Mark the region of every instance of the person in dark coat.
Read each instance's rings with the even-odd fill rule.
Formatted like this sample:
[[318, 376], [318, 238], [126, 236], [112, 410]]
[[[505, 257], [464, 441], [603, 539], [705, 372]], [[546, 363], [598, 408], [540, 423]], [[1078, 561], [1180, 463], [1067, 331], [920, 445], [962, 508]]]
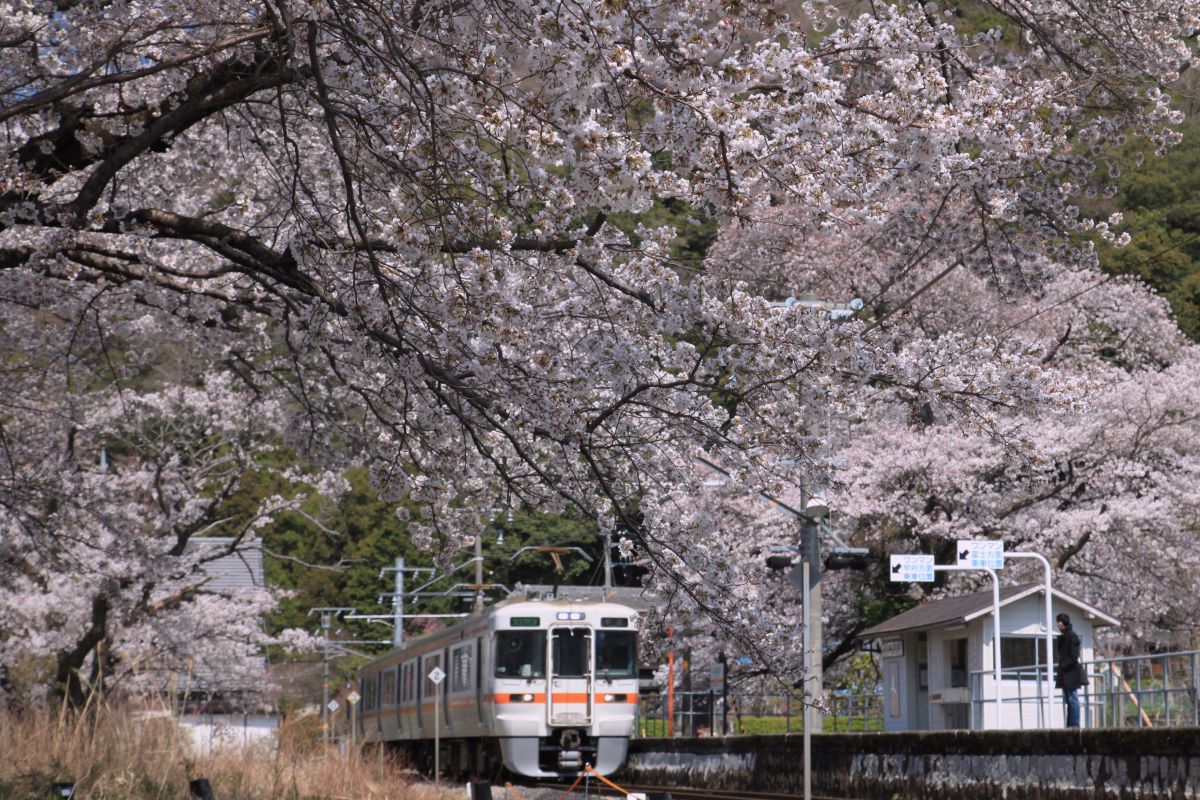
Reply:
[[1058, 666], [1055, 686], [1061, 689], [1066, 711], [1066, 728], [1080, 728], [1080, 709], [1077, 691], [1085, 682], [1084, 668], [1080, 660], [1081, 652], [1080, 639], [1073, 629], [1069, 616], [1063, 612], [1056, 616], [1056, 623], [1061, 635], [1058, 657]]

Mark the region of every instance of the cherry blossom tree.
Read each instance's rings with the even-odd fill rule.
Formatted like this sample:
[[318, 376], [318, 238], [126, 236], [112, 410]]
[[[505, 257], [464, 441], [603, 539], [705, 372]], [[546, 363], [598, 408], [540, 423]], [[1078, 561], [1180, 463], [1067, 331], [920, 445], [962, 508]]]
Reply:
[[[479, 528], [487, 508], [522, 505], [549, 511], [570, 507], [625, 535], [697, 604], [725, 621], [747, 616], [719, 586], [713, 558], [689, 554], [696, 527], [674, 511], [677, 492], [701, 488], [692, 457], [699, 447], [746, 485], [780, 495], [823, 456], [824, 422], [860, 402], [861, 388], [885, 386], [952, 424], [1003, 434], [998, 407], [1073, 404], [1076, 391], [1027, 340], [971, 330], [905, 343], [873, 302], [873, 320], [834, 326], [821, 314], [771, 306], [784, 296], [727, 267], [688, 273], [672, 264], [670, 228], [622, 232], [613, 215], [644, 212], [657, 199], [684, 203], [725, 223], [759, 226], [759, 211], [780, 202], [795, 210], [795, 241], [835, 231], [908, 229], [913, 263], [895, 285], [960, 265], [1002, 287], [1021, 285], [1031, 255], [1074, 266], [1090, 259], [1072, 235], [1104, 224], [1080, 218], [1073, 199], [1095, 190], [1094, 165], [1130, 134], [1166, 147], [1175, 141], [1168, 86], [1189, 63], [1198, 5], [1176, 0], [991, 0], [996, 27], [973, 31], [953, 5], [609, 0], [372, 3], [367, 0], [107, 4], [10, 2], [0, 13], [0, 118], [7, 147], [0, 165], [0, 265], [17, 306], [92, 286], [89, 303], [118, 319], [168, 321], [185, 350], [214, 337], [251, 396], [277, 400], [292, 442], [316, 459], [362, 458], [387, 498], [410, 497], [427, 510], [413, 526], [428, 541]], [[896, 310], [928, 293], [918, 284]], [[944, 263], [918, 245], [933, 238]], [[448, 513], [464, 501], [477, 515]]]
[[[1069, 269], [1034, 253], [1016, 269], [997, 270], [992, 260], [956, 259], [923, 229], [926, 205], [915, 204], [909, 224], [898, 218], [884, 228], [861, 227], [852, 233], [798, 233], [801, 211], [774, 208], [754, 226], [728, 231], [710, 254], [710, 267], [737, 270], [749, 280], [777, 282], [814, 297], [865, 297], [880, 322], [872, 333], [900, 347], [930, 350], [944, 337], [967, 337], [976, 342], [1006, 342], [1012, 352], [1036, 353], [1043, 378], [1078, 387], [1073, 404], [1055, 407], [1035, 402], [995, 406], [983, 426], [965, 426], [901, 386], [861, 385], [847, 415], [826, 419], [827, 487], [839, 534], [881, 557], [891, 552], [931, 552], [950, 562], [957, 539], [1001, 538], [1009, 549], [1043, 552], [1054, 564], [1056, 585], [1100, 606], [1124, 621], [1123, 640], [1159, 640], [1169, 632], [1190, 629], [1198, 611], [1190, 587], [1200, 566], [1194, 551], [1199, 420], [1188, 398], [1196, 392], [1198, 349], [1179, 332], [1164, 300], [1139, 283], [1079, 265]], [[827, 575], [825, 609], [830, 661], [848, 652], [854, 633], [876, 620], [863, 614], [863, 602], [888, 578], [877, 570], [865, 576]], [[755, 539], [740, 570], [745, 582], [761, 566], [764, 537]], [[1038, 580], [1041, 575], [1018, 564], [1005, 570], [1008, 578]], [[778, 525], [778, 518], [764, 504], [757, 510], [758, 527]], [[717, 496], [703, 494], [695, 500], [710, 513], [720, 513]], [[962, 212], [965, 207], [938, 209], [943, 216]], [[929, 254], [927, 262], [913, 257], [917, 247]], [[959, 575], [954, 592], [973, 580]]]
[[[262, 628], [261, 614], [275, 605], [275, 595], [264, 586], [231, 593], [212, 593], [203, 565], [234, 548], [188, 548], [189, 542], [223, 522], [222, 503], [237, 489], [262, 422], [237, 430], [216, 407], [230, 400], [219, 375], [207, 375], [201, 385], [139, 395], [129, 392], [93, 404], [77, 397], [76, 410], [84, 420], [75, 425], [58, 417], [59, 407], [30, 409], [30, 414], [7, 414], [4, 425], [4, 501], [0, 516], [3, 537], [0, 600], [4, 621], [0, 628], [0, 675], [9, 679], [16, 669], [63, 692], [73, 703], [81, 703], [90, 691], [115, 687], [163, 690], [172, 680], [189, 675], [224, 691], [261, 688], [265, 678], [261, 661], [264, 647], [272, 641]], [[258, 517], [238, 521], [240, 545], [270, 509], [262, 508]]]
[[[284, 418], [276, 401], [255, 397], [233, 369], [217, 360], [219, 337], [209, 338], [203, 351], [183, 352], [170, 329], [149, 314], [113, 316], [98, 310], [100, 296], [125, 290], [82, 283], [22, 308], [21, 278], [9, 273], [0, 278], [7, 313], [0, 323], [0, 349], [5, 355], [4, 380], [0, 384], [0, 677], [3, 689], [53, 687], [75, 704], [106, 688], [163, 690], [174, 684], [228, 692], [264, 688], [264, 648], [273, 642], [304, 644], [292, 631], [273, 639], [263, 630], [262, 614], [275, 606], [277, 595], [263, 585], [236, 591], [214, 591], [204, 565], [250, 542], [272, 513], [293, 503], [277, 497], [235, 512], [230, 504], [261, 453], [279, 445]], [[213, 531], [227, 534], [220, 547], [198, 546]]]

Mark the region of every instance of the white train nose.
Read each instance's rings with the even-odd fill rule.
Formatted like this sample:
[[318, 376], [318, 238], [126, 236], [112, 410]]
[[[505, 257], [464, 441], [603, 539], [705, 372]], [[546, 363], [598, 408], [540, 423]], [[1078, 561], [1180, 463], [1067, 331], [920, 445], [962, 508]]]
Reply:
[[[527, 777], [561, 777], [577, 775], [588, 765], [603, 775], [615, 771], [624, 762], [637, 711], [638, 671], [636, 656], [637, 609], [615, 602], [513, 599], [489, 608], [446, 629], [414, 640], [360, 670], [360, 691], [364, 698], [359, 733], [363, 741], [386, 741], [408, 750], [415, 764], [430, 767], [438, 761], [452, 773], [490, 774], [500, 763], [511, 772]], [[426, 677], [439, 673], [442, 679], [431, 683]]]

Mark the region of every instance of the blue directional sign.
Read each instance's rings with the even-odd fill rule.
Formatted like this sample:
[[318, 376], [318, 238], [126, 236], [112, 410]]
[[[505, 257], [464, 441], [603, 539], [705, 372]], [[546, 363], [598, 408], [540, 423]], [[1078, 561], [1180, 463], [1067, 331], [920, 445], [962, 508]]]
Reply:
[[935, 573], [933, 555], [910, 554], [898, 555], [892, 554], [890, 558], [889, 576], [892, 581], [899, 582], [933, 582]]
[[957, 565], [978, 569], [1000, 569], [1004, 567], [1004, 542], [999, 540], [958, 540], [957, 549]]

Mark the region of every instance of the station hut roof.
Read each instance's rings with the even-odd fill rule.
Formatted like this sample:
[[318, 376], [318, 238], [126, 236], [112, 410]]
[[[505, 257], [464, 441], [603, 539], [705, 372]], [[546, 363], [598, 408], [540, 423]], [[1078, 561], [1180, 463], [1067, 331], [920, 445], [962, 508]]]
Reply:
[[[887, 635], [925, 630], [957, 624], [964, 624], [992, 613], [993, 595], [991, 588], [983, 591], [926, 602], [867, 629], [859, 634], [859, 639], [870, 639]], [[1119, 621], [1081, 600], [1058, 590], [1052, 590], [1053, 596], [1078, 608], [1092, 623], [1094, 627], [1120, 625]], [[1000, 603], [1002, 607], [1034, 594], [1041, 594], [1044, 589], [1043, 583], [1025, 583], [1000, 587]]]
[[216, 554], [224, 550], [230, 551], [204, 562], [201, 567], [203, 574], [209, 579], [204, 588], [206, 592], [221, 593], [239, 589], [261, 589], [264, 585], [263, 554], [261, 540], [247, 539], [241, 542], [231, 537], [194, 537], [187, 542], [186, 550], [189, 554], [199, 552]]

